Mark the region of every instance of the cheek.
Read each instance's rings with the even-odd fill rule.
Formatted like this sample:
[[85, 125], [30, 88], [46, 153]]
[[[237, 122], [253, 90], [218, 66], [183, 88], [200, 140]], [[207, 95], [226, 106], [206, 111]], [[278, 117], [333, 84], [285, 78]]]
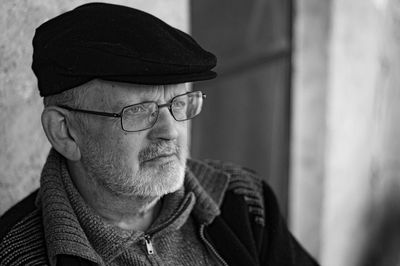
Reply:
[[178, 129], [179, 127], [179, 138], [181, 143], [189, 144], [187, 143], [188, 139], [188, 135], [190, 134], [190, 129], [189, 122], [187, 121], [181, 121], [183, 122], [178, 122], [180, 123]]
[[182, 160], [186, 161], [189, 152], [188, 150], [190, 138], [189, 139], [190, 128], [187, 121], [183, 121], [185, 122], [179, 122], [183, 124], [181, 125], [179, 125], [178, 130], [179, 133], [176, 144], [178, 145], [181, 151], [179, 152], [181, 153], [180, 155]]
[[126, 157], [126, 160], [132, 163], [138, 164], [138, 156], [140, 151], [145, 148], [147, 143], [146, 138], [144, 132], [136, 132], [132, 133], [124, 132], [122, 136], [118, 139], [114, 145], [115, 149], [119, 149], [118, 150], [122, 155]]
[[134, 164], [134, 165], [138, 163], [138, 156], [139, 152], [142, 148], [144, 140], [143, 134], [133, 133], [124, 132], [118, 128], [114, 129], [108, 128], [109, 129], [103, 128], [103, 130], [95, 132], [90, 137], [98, 143], [98, 145], [102, 147], [102, 151], [104, 152], [103, 156], [107, 156], [114, 157], [111, 159], [119, 161], [115, 163], [126, 166]]
[[104, 130], [102, 134], [105, 140], [104, 145], [107, 145], [109, 150], [116, 153], [121, 155], [118, 157], [128, 157], [127, 159], [131, 160], [135, 158], [139, 152], [144, 139], [144, 136], [142, 132], [126, 132], [122, 130], [120, 125], [120, 121], [117, 121], [111, 125], [108, 125], [108, 128]]

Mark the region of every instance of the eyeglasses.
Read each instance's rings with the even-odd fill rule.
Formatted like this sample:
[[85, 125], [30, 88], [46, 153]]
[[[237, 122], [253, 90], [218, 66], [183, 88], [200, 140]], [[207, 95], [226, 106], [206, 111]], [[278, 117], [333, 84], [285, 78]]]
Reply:
[[190, 92], [173, 97], [170, 102], [159, 105], [157, 102], [151, 101], [144, 102], [123, 107], [119, 113], [115, 113], [101, 112], [81, 109], [77, 109], [63, 105], [57, 106], [72, 111], [116, 118], [121, 118], [121, 129], [127, 132], [133, 132], [142, 131], [153, 127], [157, 121], [160, 108], [167, 107], [173, 117], [177, 121], [183, 121], [191, 119], [198, 115], [201, 111], [203, 103], [203, 99], [205, 99], [206, 95], [200, 91], [193, 91], [195, 92]]

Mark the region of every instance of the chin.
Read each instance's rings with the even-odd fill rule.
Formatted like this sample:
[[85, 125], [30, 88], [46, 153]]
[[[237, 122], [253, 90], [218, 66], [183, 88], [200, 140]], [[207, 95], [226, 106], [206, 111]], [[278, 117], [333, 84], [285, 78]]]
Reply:
[[104, 184], [109, 191], [116, 196], [123, 197], [161, 197], [167, 194], [172, 193], [180, 189], [184, 185], [185, 165], [178, 160], [170, 160], [172, 161], [154, 164], [154, 163], [144, 166], [138, 170], [135, 174], [125, 175], [122, 177], [116, 178], [112, 184]]
[[164, 164], [157, 168], [150, 169], [146, 174], [142, 175], [142, 179], [148, 182], [143, 182], [142, 191], [143, 194], [147, 194], [149, 196], [153, 196], [160, 197], [167, 194], [172, 193], [178, 190], [183, 186], [184, 180], [185, 171], [185, 167], [177, 163], [172, 163], [168, 164]]

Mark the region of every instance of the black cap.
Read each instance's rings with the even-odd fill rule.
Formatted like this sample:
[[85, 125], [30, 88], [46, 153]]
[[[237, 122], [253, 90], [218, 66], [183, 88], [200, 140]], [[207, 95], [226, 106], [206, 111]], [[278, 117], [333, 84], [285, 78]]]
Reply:
[[202, 49], [196, 41], [186, 33], [170, 26], [156, 17], [136, 9], [117, 5], [102, 3], [91, 3], [80, 6], [73, 10], [60, 15], [46, 22], [37, 28], [33, 41], [33, 59], [32, 68], [38, 80], [38, 85], [41, 96], [53, 95], [80, 85], [96, 78], [107, 80], [141, 84], [158, 85], [173, 84], [210, 79], [216, 77], [216, 73], [210, 70], [216, 66], [216, 58], [213, 54]]

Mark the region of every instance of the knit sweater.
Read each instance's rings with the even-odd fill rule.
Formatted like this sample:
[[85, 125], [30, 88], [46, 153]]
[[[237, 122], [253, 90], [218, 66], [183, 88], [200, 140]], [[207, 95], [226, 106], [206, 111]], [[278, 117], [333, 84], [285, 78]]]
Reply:
[[[213, 161], [204, 162], [192, 160], [188, 160], [185, 182], [185, 195], [193, 193], [196, 199], [186, 223], [190, 222], [200, 239], [201, 245], [206, 246], [213, 261], [226, 265], [269, 265], [292, 266], [296, 265], [313, 266], [318, 265], [290, 234], [279, 213], [276, 200], [270, 188], [252, 172], [239, 166]], [[48, 216], [58, 217], [59, 212], [51, 212], [46, 215], [43, 204], [34, 204], [34, 200], [39, 192], [35, 192], [7, 212], [0, 220], [0, 265], [48, 265], [54, 255], [57, 259], [57, 265], [96, 265], [95, 258], [89, 256], [96, 248], [91, 245], [80, 223], [76, 223], [82, 232], [74, 237], [78, 239], [74, 246], [67, 246], [59, 245], [58, 249], [64, 252], [57, 255], [52, 253], [53, 245], [60, 244], [64, 240], [61, 236], [65, 233], [56, 230], [50, 237], [46, 232], [46, 227], [50, 226]], [[60, 171], [48, 159], [42, 175], [52, 175]], [[60, 209], [69, 202], [60, 202], [53, 198]], [[35, 203], [45, 202], [43, 193], [39, 193], [41, 199]], [[193, 265], [194, 260], [185, 265]], [[54, 240], [49, 246], [50, 238]], [[185, 238], [177, 242], [185, 242]]]
[[[196, 235], [193, 219], [190, 215], [196, 201], [196, 195], [191, 191], [185, 194], [184, 188], [163, 197], [162, 211], [147, 232], [127, 231], [105, 223], [84, 201], [71, 180], [66, 164], [65, 159], [53, 150], [49, 157], [49, 161], [54, 159], [54, 166], [60, 170], [50, 175], [44, 174], [41, 179], [41, 189], [38, 199], [43, 209], [43, 213], [46, 220], [45, 232], [48, 252], [51, 256], [51, 265], [56, 265], [55, 259], [57, 255], [65, 254], [65, 250], [71, 250], [83, 242], [87, 248], [78, 250], [74, 255], [89, 259], [100, 265], [212, 265], [212, 258]], [[190, 175], [185, 179], [191, 179]], [[87, 240], [81, 237], [86, 236]], [[217, 214], [209, 213], [214, 216]]]

